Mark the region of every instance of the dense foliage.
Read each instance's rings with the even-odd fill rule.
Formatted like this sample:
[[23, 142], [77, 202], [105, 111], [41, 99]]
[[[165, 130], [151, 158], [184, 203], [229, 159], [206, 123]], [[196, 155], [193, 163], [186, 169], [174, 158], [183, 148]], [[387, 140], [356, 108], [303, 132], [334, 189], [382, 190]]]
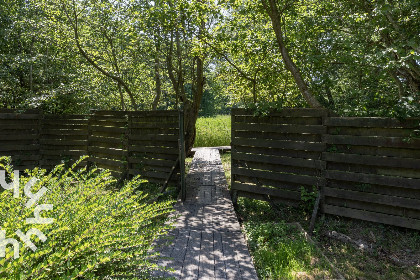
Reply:
[[280, 107], [309, 106], [287, 64], [277, 35], [281, 32], [284, 48], [312, 94], [320, 104], [342, 115], [420, 116], [419, 13], [418, 0], [349, 1], [313, 0], [309, 1], [247, 0], [226, 1], [204, 0], [157, 1], [139, 0], [130, 1], [48, 0], [35, 1], [17, 0], [0, 0], [0, 105], [8, 107], [40, 107], [49, 112], [86, 112], [89, 108], [124, 109], [174, 108], [181, 102], [188, 100], [201, 106], [203, 115], [224, 113], [234, 106], [259, 106]]
[[[20, 176], [20, 198], [15, 198], [12, 191], [0, 191], [0, 221], [1, 229], [6, 232], [6, 238], [14, 238], [20, 242], [20, 255], [18, 259], [13, 260], [13, 246], [6, 246], [6, 258], [0, 258], [0, 279], [105, 279], [109, 278], [140, 279], [151, 269], [157, 269], [151, 262], [156, 255], [151, 253], [154, 240], [167, 232], [169, 225], [165, 223], [168, 214], [172, 211], [171, 202], [148, 203], [147, 195], [137, 190], [142, 188], [144, 181], [137, 177], [128, 182], [119, 190], [114, 188], [115, 179], [111, 177], [109, 171], [93, 169], [88, 171], [84, 169], [76, 170], [74, 165], [69, 169], [60, 164], [52, 171], [48, 173], [44, 170], [27, 170], [27, 176]], [[34, 252], [14, 234], [18, 230], [26, 234], [30, 228], [38, 228], [46, 237], [45, 243], [32, 236], [32, 241], [38, 249]], [[39, 179], [31, 190], [34, 195], [43, 187], [47, 187], [47, 191], [34, 206], [27, 207], [28, 198], [24, 195], [24, 187], [32, 176]], [[27, 224], [26, 218], [34, 216], [34, 207], [43, 204], [52, 204], [54, 209], [41, 212], [42, 217], [54, 219], [52, 224]], [[9, 179], [13, 180], [13, 172], [9, 158], [2, 157], [0, 168], [7, 170], [11, 175]]]

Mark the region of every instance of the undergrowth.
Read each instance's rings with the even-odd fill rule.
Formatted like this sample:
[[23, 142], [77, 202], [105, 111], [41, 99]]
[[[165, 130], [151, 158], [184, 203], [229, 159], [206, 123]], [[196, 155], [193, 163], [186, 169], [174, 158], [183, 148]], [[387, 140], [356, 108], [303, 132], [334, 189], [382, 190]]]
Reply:
[[202, 117], [198, 118], [196, 125], [196, 137], [194, 147], [207, 147], [226, 146], [230, 146], [231, 136], [231, 126], [230, 115], [220, 115], [213, 117]]
[[[6, 245], [6, 257], [0, 259], [0, 279], [129, 279], [147, 279], [149, 271], [162, 268], [157, 268], [153, 261], [158, 255], [150, 253], [155, 239], [165, 234], [172, 227], [167, 223], [168, 215], [172, 210], [172, 200], [150, 203], [148, 195], [141, 191], [142, 185], [147, 183], [139, 177], [126, 181], [122, 187], [116, 188], [114, 179], [107, 170], [81, 168], [77, 170], [77, 163], [70, 168], [59, 165], [50, 172], [36, 168], [32, 170], [27, 170], [25, 175], [21, 174], [18, 191], [20, 196], [15, 198], [12, 190], [0, 191], [0, 221], [1, 229], [7, 238], [13, 238], [19, 242], [19, 257], [14, 259], [13, 245]], [[29, 224], [26, 219], [34, 216], [35, 206], [50, 203], [54, 208], [41, 212], [42, 217], [54, 219], [51, 224]], [[36, 228], [45, 235], [45, 241], [33, 234], [31, 240], [37, 248], [33, 252], [16, 233], [19, 229], [24, 234], [32, 228]], [[46, 191], [34, 205], [27, 204], [29, 200], [24, 189], [31, 177], [39, 179], [30, 189], [34, 195], [44, 187]], [[0, 169], [7, 171], [9, 183], [16, 179], [9, 158], [1, 157]]]

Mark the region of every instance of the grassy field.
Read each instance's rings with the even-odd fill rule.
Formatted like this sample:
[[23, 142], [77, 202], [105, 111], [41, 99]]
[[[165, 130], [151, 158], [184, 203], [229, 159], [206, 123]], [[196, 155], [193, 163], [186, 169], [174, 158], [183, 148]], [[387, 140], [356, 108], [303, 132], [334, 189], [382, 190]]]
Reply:
[[[420, 232], [412, 230], [329, 215], [321, 215], [317, 220], [313, 237], [320, 251], [324, 254], [346, 279], [375, 279], [416, 280], [420, 279]], [[294, 208], [287, 206], [239, 197], [236, 209], [238, 217], [247, 238], [249, 248], [260, 279], [334, 279], [329, 269], [319, 256], [319, 252], [300, 238], [299, 233], [293, 232], [285, 227], [285, 223], [299, 222], [306, 231], [309, 224], [308, 214], [300, 208]], [[369, 253], [342, 242], [328, 237], [327, 232], [336, 231], [350, 237], [354, 240], [362, 240], [367, 243], [372, 244], [379, 249], [374, 253]], [[230, 179], [230, 153], [222, 155], [222, 161], [226, 174]], [[395, 263], [396, 258], [401, 263]]]
[[226, 146], [230, 146], [231, 132], [231, 128], [230, 115], [219, 115], [214, 117], [201, 117], [197, 120], [196, 127], [197, 131], [195, 143], [194, 147], [205, 147]]

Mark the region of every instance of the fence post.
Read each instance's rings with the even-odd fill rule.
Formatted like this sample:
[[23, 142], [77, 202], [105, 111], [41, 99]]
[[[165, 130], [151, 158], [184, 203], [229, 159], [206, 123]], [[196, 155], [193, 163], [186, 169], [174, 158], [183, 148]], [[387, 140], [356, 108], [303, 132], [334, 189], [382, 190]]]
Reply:
[[230, 142], [231, 148], [231, 197], [233, 205], [236, 206], [237, 204], [238, 195], [238, 191], [234, 190], [233, 187], [235, 179], [235, 175], [233, 171], [232, 172], [234, 165], [233, 159], [234, 161], [234, 157], [233, 155], [235, 151], [235, 148], [233, 144], [233, 140], [235, 137], [235, 131], [234, 127], [235, 119], [235, 111], [233, 108], [231, 111], [231, 144]]
[[179, 157], [180, 169], [181, 199], [183, 201], [185, 201], [186, 197], [185, 173], [185, 142], [184, 135], [185, 137], [184, 130], [184, 108], [182, 103], [179, 110]]

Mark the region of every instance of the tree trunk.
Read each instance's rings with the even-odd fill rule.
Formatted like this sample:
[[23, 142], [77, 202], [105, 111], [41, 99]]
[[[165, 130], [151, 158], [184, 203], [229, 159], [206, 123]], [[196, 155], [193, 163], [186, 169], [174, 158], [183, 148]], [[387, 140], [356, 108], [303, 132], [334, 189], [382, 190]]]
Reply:
[[154, 72], [155, 70], [155, 96], [154, 100], [152, 104], [152, 110], [156, 110], [161, 96], [161, 88], [160, 69], [160, 64], [158, 54], [156, 54], [155, 59]]
[[284, 42], [282, 29], [280, 17], [280, 13], [276, 4], [275, 0], [261, 0], [263, 5], [270, 17], [276, 37], [286, 69], [290, 71], [302, 95], [307, 102], [311, 107], [323, 107], [314, 96], [310, 89], [309, 89], [300, 72], [300, 71], [293, 61], [286, 47]]

